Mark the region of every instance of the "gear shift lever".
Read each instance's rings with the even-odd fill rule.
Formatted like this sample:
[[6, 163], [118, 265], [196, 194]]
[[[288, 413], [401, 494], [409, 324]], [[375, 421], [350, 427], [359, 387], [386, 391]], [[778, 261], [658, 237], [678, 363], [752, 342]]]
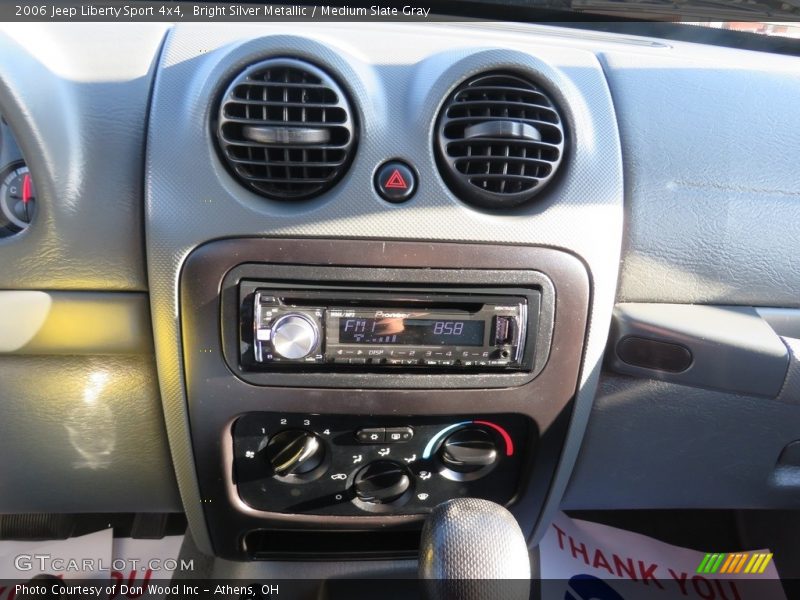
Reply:
[[498, 597], [510, 600], [527, 600], [530, 592], [530, 565], [527, 544], [517, 522], [508, 510], [491, 501], [471, 498], [459, 498], [438, 505], [427, 518], [422, 532], [419, 571], [428, 600], [493, 600]]

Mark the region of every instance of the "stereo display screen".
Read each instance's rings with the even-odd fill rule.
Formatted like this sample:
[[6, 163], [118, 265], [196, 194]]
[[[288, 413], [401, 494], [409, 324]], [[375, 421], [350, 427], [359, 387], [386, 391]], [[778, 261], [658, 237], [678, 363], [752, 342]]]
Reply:
[[386, 344], [432, 346], [483, 346], [485, 324], [483, 320], [430, 319], [389, 317], [385, 318], [342, 317], [339, 321], [339, 343], [364, 344]]

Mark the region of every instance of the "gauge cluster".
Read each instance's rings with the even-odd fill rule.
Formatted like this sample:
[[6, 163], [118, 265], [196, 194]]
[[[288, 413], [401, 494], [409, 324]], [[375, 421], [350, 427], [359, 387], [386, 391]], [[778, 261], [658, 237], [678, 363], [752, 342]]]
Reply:
[[8, 124], [0, 116], [0, 237], [8, 237], [25, 230], [33, 220], [36, 210], [36, 192], [31, 174], [23, 158], [18, 145]]

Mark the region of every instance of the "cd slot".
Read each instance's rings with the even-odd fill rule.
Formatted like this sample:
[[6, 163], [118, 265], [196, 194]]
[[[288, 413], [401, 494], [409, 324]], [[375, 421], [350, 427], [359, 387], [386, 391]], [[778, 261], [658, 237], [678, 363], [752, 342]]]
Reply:
[[451, 294], [447, 295], [428, 294], [419, 296], [400, 297], [386, 294], [378, 294], [366, 297], [356, 293], [347, 293], [339, 294], [325, 293], [315, 294], [310, 293], [302, 295], [285, 294], [281, 297], [285, 304], [299, 307], [318, 306], [320, 299], [325, 302], [334, 303], [340, 308], [407, 308], [412, 306], [417, 310], [456, 310], [471, 313], [480, 311], [483, 306], [481, 302], [467, 302], [463, 300], [454, 299]]

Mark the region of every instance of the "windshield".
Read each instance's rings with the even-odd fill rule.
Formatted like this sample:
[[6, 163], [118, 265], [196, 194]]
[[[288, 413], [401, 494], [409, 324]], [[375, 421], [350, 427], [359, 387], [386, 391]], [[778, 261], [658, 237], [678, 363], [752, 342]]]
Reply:
[[[460, 4], [462, 8], [457, 12], [470, 13], [486, 18], [494, 11], [498, 18], [521, 18], [520, 14], [527, 14], [536, 20], [603, 21], [647, 21], [678, 25], [688, 25], [719, 30], [786, 38], [800, 39], [800, 0], [751, 0], [745, 3], [727, 0], [631, 0], [463, 0], [457, 3], [441, 2], [450, 9], [455, 9], [455, 4]], [[510, 16], [510, 11], [531, 11], [517, 14], [517, 17]]]
[[745, 32], [770, 36], [776, 36], [788, 38], [800, 39], [800, 22], [784, 22], [754, 21], [750, 22], [744, 21], [708, 21], [704, 22], [688, 22], [688, 24], [719, 29]]

